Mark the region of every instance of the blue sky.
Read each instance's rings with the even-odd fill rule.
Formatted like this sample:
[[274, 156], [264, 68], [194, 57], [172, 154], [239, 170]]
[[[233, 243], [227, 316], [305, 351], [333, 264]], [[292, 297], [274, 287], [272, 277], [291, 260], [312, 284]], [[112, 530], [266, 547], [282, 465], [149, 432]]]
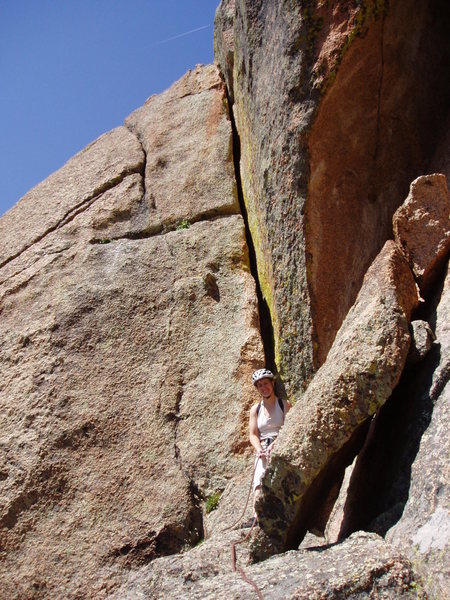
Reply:
[[0, 216], [30, 189], [64, 164], [69, 158], [103, 133], [121, 124], [127, 115], [143, 104], [150, 95], [161, 92], [198, 63], [208, 64], [213, 61], [212, 43], [214, 14], [220, 0], [0, 0]]

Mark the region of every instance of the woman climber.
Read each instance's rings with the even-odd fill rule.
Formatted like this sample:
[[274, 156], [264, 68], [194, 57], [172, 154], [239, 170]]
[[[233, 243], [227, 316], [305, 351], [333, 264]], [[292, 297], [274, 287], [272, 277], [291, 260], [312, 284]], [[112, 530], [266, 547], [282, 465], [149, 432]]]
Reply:
[[[275, 394], [273, 373], [267, 369], [259, 369], [253, 373], [252, 382], [261, 397], [260, 402], [251, 408], [249, 419], [249, 441], [256, 451], [254, 476], [253, 480], [254, 506], [260, 493], [262, 477], [269, 462], [272, 449], [280, 429], [284, 423], [285, 416], [291, 407], [290, 403], [277, 397]], [[248, 527], [252, 525], [256, 516], [256, 512], [249, 522], [243, 524], [242, 527]]]

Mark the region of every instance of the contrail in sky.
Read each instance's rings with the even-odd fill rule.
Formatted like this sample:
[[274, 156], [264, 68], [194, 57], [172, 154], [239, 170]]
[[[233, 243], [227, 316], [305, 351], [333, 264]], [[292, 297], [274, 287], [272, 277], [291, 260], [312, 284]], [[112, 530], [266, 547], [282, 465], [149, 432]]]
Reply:
[[173, 40], [177, 39], [208, 28], [212, 25], [209, 24], [208, 25], [202, 26], [197, 28], [168, 38], [154, 43], [153, 46], [159, 45]]

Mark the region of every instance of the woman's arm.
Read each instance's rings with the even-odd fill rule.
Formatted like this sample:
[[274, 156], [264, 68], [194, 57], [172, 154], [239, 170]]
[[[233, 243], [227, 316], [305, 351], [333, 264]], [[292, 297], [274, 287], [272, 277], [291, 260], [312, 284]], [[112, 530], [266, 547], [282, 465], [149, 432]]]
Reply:
[[263, 452], [261, 444], [259, 437], [259, 431], [257, 421], [257, 404], [251, 408], [250, 412], [249, 421], [249, 440], [251, 444], [255, 449], [258, 454]]

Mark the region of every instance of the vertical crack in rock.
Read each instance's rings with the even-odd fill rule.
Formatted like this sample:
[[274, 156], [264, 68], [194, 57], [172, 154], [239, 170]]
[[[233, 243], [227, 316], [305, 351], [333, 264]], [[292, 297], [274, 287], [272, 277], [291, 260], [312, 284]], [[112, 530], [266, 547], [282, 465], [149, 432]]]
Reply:
[[[182, 401], [184, 393], [185, 383], [184, 373], [174, 365], [172, 370], [178, 370], [176, 386], [176, 395], [173, 409], [162, 416], [166, 419], [171, 422], [173, 439], [173, 454], [175, 463], [187, 484], [189, 501], [188, 516], [184, 525], [185, 531], [185, 543], [194, 546], [198, 541], [204, 537], [204, 531], [203, 512], [200, 503], [202, 499], [202, 495], [197, 484], [188, 472], [183, 463], [183, 459], [178, 441], [178, 434], [179, 424], [182, 417]], [[170, 526], [167, 530], [163, 530], [158, 537], [157, 544], [157, 554], [162, 555], [172, 554], [180, 551], [180, 548], [174, 547], [174, 543], [170, 531]], [[168, 338], [172, 337], [173, 307], [170, 313], [168, 325]], [[167, 239], [163, 236], [163, 240], [171, 257], [175, 261], [176, 257]], [[172, 307], [176, 306], [176, 299], [172, 295]], [[158, 410], [161, 415], [161, 404], [159, 401], [158, 406]]]
[[192, 538], [188, 540], [192, 545], [198, 542], [204, 535], [203, 513], [200, 505], [201, 493], [194, 479], [189, 475], [184, 466], [178, 442], [178, 426], [181, 418], [181, 404], [184, 392], [184, 381], [183, 374], [180, 374], [179, 385], [176, 397], [176, 403], [174, 409], [174, 414], [170, 416], [173, 421], [174, 451], [174, 458], [177, 465], [188, 486], [190, 504], [189, 521], [187, 529]]
[[[232, 130], [233, 144], [233, 157], [237, 195], [245, 227], [245, 233], [249, 254], [250, 270], [255, 282], [258, 304], [258, 308], [260, 323], [260, 331], [263, 344], [265, 359], [265, 366], [276, 372], [275, 355], [275, 347], [273, 326], [268, 305], [263, 296], [259, 280], [256, 259], [256, 253], [248, 222], [248, 216], [244, 198], [240, 170], [241, 148], [240, 139], [233, 113], [232, 103], [228, 89], [225, 83], [225, 85], [228, 107]], [[277, 391], [284, 394], [284, 390]]]
[[376, 172], [377, 166], [377, 161], [379, 153], [381, 130], [381, 111], [383, 87], [384, 73], [384, 46], [386, 11], [384, 11], [382, 17], [382, 22], [380, 40], [380, 72], [377, 96], [377, 106], [376, 129], [375, 145], [373, 159], [373, 167]]
[[[134, 128], [131, 127], [129, 123], [125, 122], [124, 126], [125, 126], [128, 131], [136, 138], [142, 150], [144, 158], [139, 172], [142, 177], [142, 184], [143, 192], [142, 196], [141, 201], [144, 201], [146, 197], [146, 177], [147, 157], [147, 153], [144, 145], [141, 138]], [[157, 208], [153, 204], [152, 205], [153, 208]]]

